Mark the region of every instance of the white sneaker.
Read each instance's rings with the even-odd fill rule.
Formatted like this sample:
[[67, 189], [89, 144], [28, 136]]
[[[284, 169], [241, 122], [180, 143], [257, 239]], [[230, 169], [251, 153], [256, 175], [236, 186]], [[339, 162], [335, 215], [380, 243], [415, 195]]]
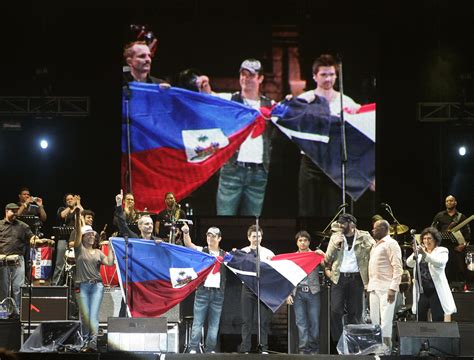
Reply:
[[270, 354], [266, 351], [262, 351], [261, 354]]
[[191, 350], [190, 349], [189, 354], [196, 354], [197, 353], [196, 350]]

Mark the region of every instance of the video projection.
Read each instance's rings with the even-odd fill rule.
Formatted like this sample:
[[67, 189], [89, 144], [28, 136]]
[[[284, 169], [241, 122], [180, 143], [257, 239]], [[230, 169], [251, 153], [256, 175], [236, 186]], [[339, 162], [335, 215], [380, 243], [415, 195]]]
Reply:
[[374, 215], [376, 126], [376, 84], [377, 62], [376, 38], [363, 26], [346, 25], [335, 31], [328, 38], [314, 41], [311, 23], [295, 24], [286, 42], [277, 26], [266, 24], [251, 24], [236, 31], [231, 24], [218, 24], [225, 36], [209, 37], [204, 34], [214, 26], [210, 20], [206, 26], [196, 27], [195, 19], [191, 19], [174, 32], [152, 21], [128, 24], [124, 32], [122, 132], [122, 187], [134, 194], [136, 208], [156, 213], [166, 208], [166, 195], [171, 192], [180, 205], [180, 210], [190, 215], [219, 216], [310, 217], [331, 218], [343, 207], [359, 216], [368, 217]]

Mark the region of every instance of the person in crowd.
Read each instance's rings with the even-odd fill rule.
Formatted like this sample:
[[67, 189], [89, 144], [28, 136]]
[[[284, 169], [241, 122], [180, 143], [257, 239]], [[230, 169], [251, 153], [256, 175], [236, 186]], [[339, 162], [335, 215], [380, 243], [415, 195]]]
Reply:
[[[66, 193], [64, 197], [64, 206], [60, 207], [57, 212], [57, 216], [60, 226], [69, 227], [74, 227], [74, 215], [75, 209], [79, 209], [80, 212], [84, 210], [81, 204], [81, 199], [80, 195], [75, 194], [71, 193]], [[65, 252], [68, 247], [68, 243], [69, 237], [57, 237], [56, 240], [57, 247], [56, 248], [56, 258], [54, 271], [52, 281], [53, 285], [60, 285], [61, 275], [64, 266], [65, 260]]]
[[339, 216], [337, 222], [333, 223], [332, 229], [335, 231], [331, 236], [326, 253], [324, 261], [325, 273], [332, 283], [331, 288], [331, 309], [330, 313], [331, 321], [331, 336], [334, 342], [338, 342], [343, 330], [343, 315], [347, 313], [344, 324], [362, 324], [363, 302], [364, 290], [369, 281], [368, 273], [369, 257], [370, 251], [375, 242], [369, 232], [357, 229], [357, 219], [352, 215], [347, 213]]
[[[199, 345], [201, 339], [202, 329], [207, 319], [207, 334], [205, 344], [205, 353], [214, 353], [216, 348], [218, 334], [221, 314], [223, 306], [226, 278], [226, 266], [220, 266], [220, 271], [216, 272], [212, 271], [206, 278], [204, 282], [197, 288], [195, 295], [193, 317], [193, 322], [189, 347], [191, 353], [196, 353], [200, 350]], [[196, 246], [191, 239], [188, 226], [186, 223], [181, 229], [183, 234], [185, 246], [214, 256], [223, 258], [226, 252], [220, 248], [220, 243], [222, 239], [222, 235], [220, 229], [216, 227], [211, 227], [207, 230], [206, 235], [207, 247]]]
[[27, 215], [38, 216], [43, 224], [47, 219], [47, 215], [44, 208], [43, 201], [42, 197], [32, 197], [28, 188], [24, 187], [20, 189], [18, 196], [19, 198], [18, 206], [19, 204], [19, 208], [17, 212], [17, 216]]
[[167, 192], [165, 195], [165, 202], [166, 208], [158, 214], [157, 219], [155, 223], [155, 234], [157, 234], [159, 238], [163, 239], [165, 241], [178, 244], [183, 246], [182, 236], [181, 232], [179, 228], [178, 220], [182, 219], [186, 219], [186, 214], [179, 204], [178, 204], [174, 195], [172, 192]]
[[[409, 267], [414, 268], [414, 280], [418, 281], [416, 262], [418, 261], [421, 281], [421, 284], [415, 284], [413, 287], [413, 304], [413, 313], [417, 314], [418, 321], [428, 321], [428, 310], [431, 310], [431, 317], [432, 321], [451, 321], [451, 315], [457, 311], [451, 290], [445, 273], [445, 269], [449, 256], [449, 252], [447, 248], [440, 246], [441, 242], [441, 237], [439, 232], [436, 228], [428, 227], [421, 232], [420, 237], [422, 244], [416, 246], [416, 250], [418, 254], [418, 259], [415, 258], [415, 253], [411, 254], [407, 261]], [[423, 294], [419, 292], [420, 285], [423, 289]]]
[[[449, 259], [446, 268], [447, 277], [449, 282], [465, 282], [467, 277], [467, 270], [465, 262], [466, 248], [466, 244], [459, 244], [456, 240], [451, 237], [446, 237], [446, 240], [442, 240], [442, 245], [448, 249], [449, 253]], [[445, 204], [446, 210], [437, 213], [434, 218], [431, 226], [435, 228], [439, 231], [445, 233], [449, 231], [462, 222], [466, 220], [466, 216], [457, 210], [457, 199], [452, 195], [448, 195], [445, 200]], [[469, 223], [459, 230], [467, 243], [470, 243], [471, 233]]]
[[369, 282], [367, 288], [369, 294], [370, 308], [370, 315], [372, 324], [381, 326], [383, 341], [386, 347], [387, 353], [391, 351], [392, 345], [391, 338], [396, 296], [398, 292], [403, 271], [403, 267], [401, 253], [401, 249], [397, 241], [390, 237], [389, 232], [389, 223], [385, 220], [377, 220], [373, 225], [373, 236], [376, 242], [370, 253], [369, 268]]
[[100, 268], [101, 264], [110, 266], [114, 265], [114, 256], [112, 247], [110, 247], [107, 257], [102, 251], [94, 248], [94, 244], [97, 242], [99, 235], [90, 225], [84, 225], [84, 221], [80, 215], [80, 210], [77, 206], [74, 211], [75, 217], [75, 226], [76, 236], [74, 242], [74, 248], [76, 263], [75, 285], [76, 289], [76, 298], [79, 308], [83, 338], [85, 342], [85, 346], [81, 351], [88, 352], [97, 350], [97, 336], [99, 328], [99, 311], [103, 296], [104, 288], [100, 272]]
[[[248, 353], [251, 349], [251, 341], [252, 329], [257, 323], [257, 311], [258, 301], [256, 296], [242, 283], [241, 298], [241, 309], [242, 323], [241, 336], [242, 340], [239, 348], [239, 352], [244, 353]], [[256, 225], [251, 225], [247, 231], [247, 237], [250, 245], [240, 249], [246, 253], [250, 253], [257, 257], [257, 248], [260, 260], [269, 259], [276, 255], [272, 251], [260, 245], [263, 239], [263, 230], [260, 226], [257, 231]], [[261, 302], [260, 303], [260, 321], [261, 341], [262, 353], [268, 353], [268, 337], [272, 313], [271, 309]]]
[[[300, 282], [292, 293], [287, 299], [287, 303], [294, 306], [296, 325], [298, 329], [298, 349], [300, 354], [319, 354], [319, 328], [320, 306], [320, 293], [319, 272], [320, 266], [317, 266], [311, 273]], [[296, 244], [298, 248], [298, 253], [308, 252], [312, 250], [310, 249], [311, 235], [306, 231], [299, 231], [295, 236]], [[323, 255], [325, 253], [319, 252]]]
[[6, 298], [11, 296], [15, 303], [15, 306], [11, 315], [14, 319], [19, 317], [20, 300], [20, 292], [21, 288], [24, 284], [25, 276], [25, 266], [24, 257], [28, 241], [33, 242], [39, 238], [32, 233], [29, 226], [16, 218], [19, 207], [16, 203], [8, 203], [5, 208], [5, 216], [3, 220], [0, 220], [0, 256], [4, 262], [0, 267], [0, 302]]

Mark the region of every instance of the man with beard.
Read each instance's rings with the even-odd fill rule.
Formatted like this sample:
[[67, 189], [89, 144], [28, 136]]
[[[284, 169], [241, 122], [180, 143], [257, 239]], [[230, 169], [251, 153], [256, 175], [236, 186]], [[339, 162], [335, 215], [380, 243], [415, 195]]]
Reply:
[[149, 46], [143, 41], [136, 41], [126, 45], [124, 48], [123, 57], [126, 64], [128, 65], [129, 71], [124, 72], [124, 82], [126, 83], [134, 81], [138, 82], [153, 83], [160, 84], [165, 82], [150, 75], [152, 60], [152, 55]]
[[[341, 191], [339, 187], [306, 155], [302, 153], [300, 164], [299, 177], [299, 216], [332, 216], [337, 210], [337, 204], [339, 204]], [[339, 92], [334, 89], [336, 82], [339, 69], [339, 65], [334, 57], [328, 54], [323, 54], [314, 61], [312, 69], [313, 73], [313, 78], [316, 83], [316, 89], [305, 92], [297, 97], [310, 103], [319, 102], [325, 105], [329, 103], [330, 114], [336, 116], [340, 116], [341, 106], [341, 97]], [[351, 112], [356, 112], [361, 106], [348, 96], [344, 95], [343, 100], [344, 108]], [[322, 97], [325, 101], [321, 102]]]
[[12, 314], [13, 317], [19, 317], [20, 295], [20, 290], [24, 283], [25, 275], [25, 268], [24, 257], [26, 249], [26, 245], [28, 241], [34, 241], [39, 238], [34, 235], [28, 225], [16, 219], [17, 213], [19, 206], [14, 203], [8, 203], [5, 208], [5, 218], [0, 221], [0, 257], [2, 257], [2, 262], [7, 262], [0, 266], [0, 302], [9, 296], [10, 285], [9, 278], [11, 275], [11, 295], [16, 304], [16, 308]]
[[179, 245], [183, 245], [181, 237], [181, 232], [178, 227], [176, 221], [180, 219], [186, 219], [186, 215], [184, 211], [176, 201], [174, 194], [171, 192], [167, 192], [165, 195], [165, 199], [166, 209], [160, 212], [157, 217], [157, 221], [155, 223], [155, 233], [160, 238], [168, 242], [175, 243]]
[[336, 222], [332, 227], [335, 231], [332, 235], [329, 242], [324, 261], [325, 271], [326, 276], [332, 281], [331, 292], [331, 335], [334, 342], [337, 343], [342, 333], [344, 312], [346, 309], [347, 314], [347, 318], [344, 324], [358, 324], [362, 322], [363, 302], [364, 289], [368, 284], [368, 267], [370, 250], [375, 243], [374, 239], [370, 236], [369, 232], [360, 230], [356, 228], [357, 219], [351, 214], [341, 214]]

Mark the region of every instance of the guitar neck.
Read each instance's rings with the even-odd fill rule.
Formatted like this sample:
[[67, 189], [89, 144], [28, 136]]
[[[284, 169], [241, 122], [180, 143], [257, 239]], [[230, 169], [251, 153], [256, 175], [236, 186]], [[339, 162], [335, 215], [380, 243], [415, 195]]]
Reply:
[[471, 215], [471, 216], [467, 218], [463, 221], [450, 230], [450, 232], [454, 232], [458, 231], [466, 225], [473, 220], [474, 220], [474, 215]]

